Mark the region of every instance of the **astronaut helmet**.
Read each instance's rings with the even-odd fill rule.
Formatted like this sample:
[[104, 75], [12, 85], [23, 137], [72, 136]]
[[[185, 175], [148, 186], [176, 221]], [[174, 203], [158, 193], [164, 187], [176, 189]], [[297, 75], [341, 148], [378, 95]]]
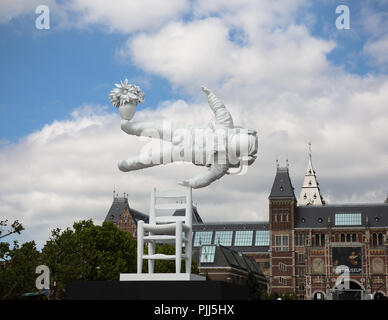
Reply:
[[248, 159], [248, 165], [254, 162], [256, 158], [256, 155], [258, 151], [258, 141], [256, 131], [249, 130], [240, 128], [229, 136], [228, 143], [228, 149], [229, 159], [233, 161], [235, 159], [239, 161], [242, 159]]

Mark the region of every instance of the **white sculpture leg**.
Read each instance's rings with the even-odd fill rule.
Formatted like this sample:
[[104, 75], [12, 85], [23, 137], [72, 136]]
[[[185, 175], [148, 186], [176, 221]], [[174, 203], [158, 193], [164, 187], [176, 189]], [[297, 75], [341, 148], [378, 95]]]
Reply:
[[182, 254], [182, 221], [177, 221], [176, 224], [176, 255], [176, 273], [181, 273], [181, 266], [182, 260], [181, 262]]
[[188, 240], [188, 241], [185, 247], [185, 254], [187, 257], [185, 261], [185, 271], [188, 275], [189, 274], [191, 273], [192, 255], [192, 230], [191, 230], [187, 232], [186, 233], [185, 235]]
[[[155, 243], [153, 241], [148, 243], [148, 254], [151, 255], [155, 254]], [[148, 262], [148, 273], [154, 273], [154, 265], [155, 261], [153, 259], [149, 259]], [[150, 234], [151, 236], [151, 233]]]
[[144, 250], [143, 236], [144, 234], [144, 221], [140, 220], [138, 221], [137, 240], [137, 272], [138, 274], [142, 273], [143, 256]]

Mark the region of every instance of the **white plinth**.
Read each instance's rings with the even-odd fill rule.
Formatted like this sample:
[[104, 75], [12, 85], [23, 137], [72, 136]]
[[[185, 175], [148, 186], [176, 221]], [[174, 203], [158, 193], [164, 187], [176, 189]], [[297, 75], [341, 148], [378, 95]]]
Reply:
[[120, 275], [120, 281], [205, 281], [206, 279], [205, 277], [194, 274], [180, 273], [178, 274], [170, 273], [122, 273]]

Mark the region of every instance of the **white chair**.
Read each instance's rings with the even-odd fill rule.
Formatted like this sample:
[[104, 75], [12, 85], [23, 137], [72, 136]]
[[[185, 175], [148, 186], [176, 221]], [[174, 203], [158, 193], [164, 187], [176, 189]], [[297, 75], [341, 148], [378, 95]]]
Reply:
[[[149, 224], [145, 224], [143, 220], [138, 222], [137, 239], [137, 274], [142, 273], [143, 259], [148, 261], [148, 274], [154, 273], [154, 264], [155, 260], [175, 260], [176, 268], [176, 274], [181, 274], [181, 266], [182, 258], [185, 262], [185, 273], [190, 275], [191, 271], [192, 253], [192, 187], [183, 187], [187, 190], [185, 195], [176, 195], [169, 193], [160, 193], [156, 194], [156, 188], [152, 189], [151, 195]], [[155, 248], [156, 244], [162, 244], [164, 243], [175, 244], [175, 255], [155, 254]], [[173, 209], [185, 209], [185, 216], [175, 216], [169, 215], [157, 216], [156, 213], [159, 210], [170, 210]], [[171, 202], [178, 198], [182, 199], [184, 196], [186, 199], [185, 203]], [[148, 254], [144, 256], [144, 243], [148, 242]], [[169, 201], [169, 203], [158, 203], [163, 199]], [[183, 253], [183, 243], [185, 244]]]

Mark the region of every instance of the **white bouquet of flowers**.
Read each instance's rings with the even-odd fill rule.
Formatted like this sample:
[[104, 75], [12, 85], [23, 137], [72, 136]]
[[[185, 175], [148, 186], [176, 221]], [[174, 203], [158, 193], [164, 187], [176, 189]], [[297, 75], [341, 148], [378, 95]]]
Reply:
[[136, 107], [139, 102], [144, 104], [144, 99], [145, 95], [141, 88], [137, 86], [132, 84], [128, 84], [128, 79], [125, 79], [125, 81], [119, 84], [115, 84], [116, 88], [112, 89], [109, 95], [111, 101], [113, 105], [119, 109], [120, 114], [123, 119], [128, 120], [132, 119], [136, 111]]

